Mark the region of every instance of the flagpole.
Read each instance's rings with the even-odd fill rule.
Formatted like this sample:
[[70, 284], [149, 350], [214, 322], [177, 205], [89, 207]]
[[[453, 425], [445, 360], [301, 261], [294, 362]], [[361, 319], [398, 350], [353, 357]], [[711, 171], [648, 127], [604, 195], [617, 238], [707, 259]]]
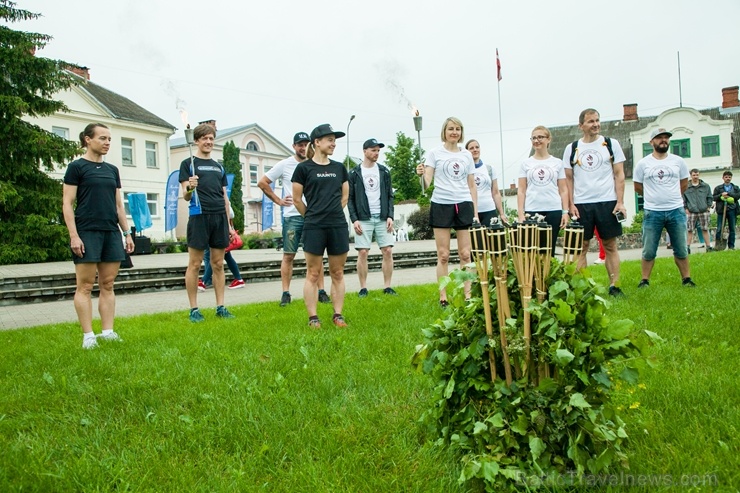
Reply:
[[679, 104], [681, 108], [683, 107], [682, 100], [682, 95], [681, 74], [681, 68], [680, 55], [680, 51], [678, 51], [677, 54], [678, 75], [679, 95]]
[[502, 78], [501, 71], [501, 66], [497, 47], [496, 49], [497, 80], [498, 106], [500, 133], [501, 164], [502, 169], [501, 178], [501, 187], [505, 190], [507, 186], [505, 179], [505, 166], [504, 159], [503, 136], [502, 116], [501, 107], [500, 82]]

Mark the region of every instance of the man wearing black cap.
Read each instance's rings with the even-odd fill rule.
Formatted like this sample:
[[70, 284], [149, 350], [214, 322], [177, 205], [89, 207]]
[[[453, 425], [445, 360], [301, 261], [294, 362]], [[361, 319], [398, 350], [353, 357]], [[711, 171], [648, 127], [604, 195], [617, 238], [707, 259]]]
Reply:
[[[293, 142], [293, 147], [295, 154], [279, 162], [259, 179], [258, 185], [265, 195], [275, 203], [283, 208], [283, 255], [281, 266], [282, 293], [280, 306], [285, 306], [291, 302], [290, 286], [293, 270], [293, 262], [302, 237], [304, 222], [303, 216], [296, 209], [293, 203], [292, 190], [292, 176], [298, 164], [306, 160], [306, 150], [310, 140], [308, 134], [304, 132], [299, 132], [294, 135]], [[317, 299], [322, 303], [330, 303], [330, 299], [324, 288], [324, 276], [320, 275], [318, 281], [319, 294]], [[270, 184], [282, 178], [283, 195], [282, 199], [276, 194]]]
[[638, 285], [641, 289], [649, 286], [649, 280], [654, 264], [659, 241], [664, 227], [672, 240], [674, 259], [682, 278], [682, 285], [688, 287], [696, 287], [690, 276], [687, 243], [687, 218], [683, 200], [683, 194], [688, 186], [689, 171], [685, 161], [681, 157], [669, 153], [671, 132], [663, 128], [655, 128], [650, 135], [650, 142], [654, 151], [639, 161], [634, 168], [633, 177], [635, 192], [644, 197], [643, 246], [641, 265], [642, 279]]
[[392, 248], [394, 244], [393, 227], [394, 207], [390, 173], [387, 167], [377, 163], [380, 150], [385, 145], [374, 139], [369, 139], [363, 143], [364, 158], [362, 164], [352, 169], [349, 175], [349, 195], [348, 210], [355, 234], [355, 247], [358, 252], [357, 267], [360, 284], [359, 297], [364, 298], [369, 294], [366, 285], [368, 270], [368, 255], [374, 233], [378, 245], [383, 255], [382, 266], [384, 281], [384, 294], [393, 295], [398, 294], [390, 287], [393, 265]]

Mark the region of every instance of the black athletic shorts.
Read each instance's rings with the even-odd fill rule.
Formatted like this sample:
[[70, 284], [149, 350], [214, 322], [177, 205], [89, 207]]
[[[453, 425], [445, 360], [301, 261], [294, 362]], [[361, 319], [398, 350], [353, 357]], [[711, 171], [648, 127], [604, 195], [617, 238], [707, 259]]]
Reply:
[[187, 246], [199, 250], [204, 250], [209, 247], [216, 249], [225, 249], [229, 244], [229, 227], [225, 213], [217, 214], [202, 214], [190, 216], [187, 227]]
[[584, 240], [589, 240], [593, 238], [594, 234], [594, 228], [598, 229], [599, 235], [602, 239], [608, 239], [615, 238], [622, 235], [622, 225], [617, 220], [613, 212], [616, 205], [616, 201], [580, 204], [576, 204], [579, 214], [579, 221], [584, 227]]
[[492, 210], [490, 211], [478, 212], [478, 217], [480, 224], [486, 227], [490, 226], [491, 224], [490, 222], [492, 218], [499, 217], [499, 214], [497, 210]]
[[123, 243], [123, 239], [120, 231], [78, 231], [78, 235], [83, 243], [85, 251], [83, 257], [79, 257], [73, 253], [72, 255], [74, 264], [85, 263], [116, 262], [124, 261], [126, 257]]
[[347, 225], [342, 227], [314, 229], [304, 229], [302, 241], [304, 251], [316, 255], [323, 255], [325, 250], [328, 255], [340, 255], [349, 252], [349, 233]]
[[474, 215], [474, 207], [471, 201], [454, 204], [439, 204], [432, 202], [430, 209], [430, 225], [434, 228], [453, 228], [456, 230], [465, 229], [469, 229], [472, 224]]

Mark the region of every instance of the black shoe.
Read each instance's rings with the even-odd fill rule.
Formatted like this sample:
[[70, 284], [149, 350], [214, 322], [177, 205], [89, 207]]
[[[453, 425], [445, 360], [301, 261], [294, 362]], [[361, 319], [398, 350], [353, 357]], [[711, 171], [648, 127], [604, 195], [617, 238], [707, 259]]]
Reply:
[[714, 248], [710, 246], [706, 248], [706, 251], [709, 252], [714, 251]]
[[290, 293], [286, 291], [282, 294], [280, 302], [280, 306], [283, 307], [291, 303], [291, 297]]
[[449, 304], [447, 300], [440, 300], [439, 302], [440, 308], [445, 309], [449, 306]]
[[690, 246], [687, 246], [687, 253], [690, 254], [691, 254], [691, 250]]
[[671, 244], [667, 244], [666, 247], [667, 249], [672, 250], [673, 248]]
[[388, 287], [383, 290], [383, 292], [384, 294], [389, 295], [396, 296], [398, 295], [396, 291], [389, 287]]
[[649, 280], [647, 279], [642, 279], [638, 285], [638, 289], [646, 287], [650, 286], [649, 285]]
[[325, 290], [319, 290], [318, 297], [318, 301], [321, 303], [331, 303], [331, 300], [329, 296], [326, 292]]
[[608, 291], [610, 296], [617, 297], [625, 297], [624, 293], [622, 291], [619, 287], [614, 286], [610, 286]]
[[683, 286], [690, 287], [696, 287], [696, 285], [690, 277], [687, 277], [683, 279], [682, 284]]
[[358, 297], [360, 298], [364, 298], [368, 296], [368, 290], [365, 288], [361, 288], [359, 292], [358, 293]]

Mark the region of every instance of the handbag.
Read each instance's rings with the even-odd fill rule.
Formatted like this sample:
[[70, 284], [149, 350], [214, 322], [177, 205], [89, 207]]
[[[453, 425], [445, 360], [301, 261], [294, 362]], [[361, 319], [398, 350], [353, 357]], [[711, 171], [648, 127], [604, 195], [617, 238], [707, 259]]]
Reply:
[[242, 236], [237, 233], [233, 235], [232, 234], [229, 245], [226, 247], [225, 252], [229, 252], [233, 250], [237, 250], [242, 248], [243, 244], [243, 241], [241, 237]]

